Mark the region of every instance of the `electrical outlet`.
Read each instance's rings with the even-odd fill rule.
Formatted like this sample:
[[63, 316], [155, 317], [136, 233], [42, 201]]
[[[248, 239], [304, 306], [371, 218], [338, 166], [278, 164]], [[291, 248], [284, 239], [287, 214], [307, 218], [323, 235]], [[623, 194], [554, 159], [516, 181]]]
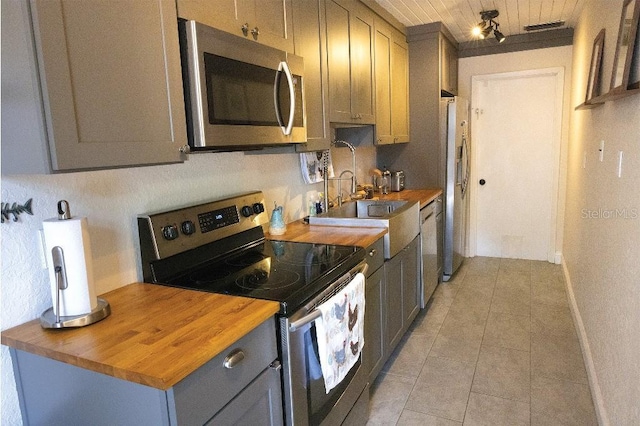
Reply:
[[600, 141], [599, 154], [599, 161], [602, 162], [604, 157], [604, 147], [605, 141], [603, 140]]

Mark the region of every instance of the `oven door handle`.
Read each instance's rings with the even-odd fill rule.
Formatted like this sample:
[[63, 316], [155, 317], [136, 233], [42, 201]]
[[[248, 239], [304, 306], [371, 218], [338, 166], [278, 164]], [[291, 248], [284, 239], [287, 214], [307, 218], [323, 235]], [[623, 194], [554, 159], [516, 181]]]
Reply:
[[322, 316], [322, 312], [316, 308], [310, 313], [299, 319], [295, 321], [290, 323], [289, 328], [290, 332], [294, 332], [302, 327], [307, 324], [314, 321]]
[[[291, 322], [289, 325], [289, 331], [293, 332], [321, 317], [322, 313], [319, 309], [316, 308], [301, 318]], [[303, 307], [308, 309], [315, 305], [325, 297], [336, 289], [336, 287], [342, 284], [343, 280], [340, 279], [330, 286]], [[353, 273], [361, 273], [366, 274], [369, 265], [363, 261], [351, 270], [345, 275], [349, 275]]]

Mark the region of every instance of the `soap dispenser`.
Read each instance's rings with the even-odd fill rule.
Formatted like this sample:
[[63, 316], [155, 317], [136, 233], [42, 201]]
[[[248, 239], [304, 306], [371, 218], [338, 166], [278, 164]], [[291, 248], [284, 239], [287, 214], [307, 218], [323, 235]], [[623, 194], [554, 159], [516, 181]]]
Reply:
[[269, 233], [272, 235], [283, 235], [286, 231], [286, 226], [284, 222], [283, 213], [283, 207], [278, 205], [274, 201], [274, 209], [271, 216]]

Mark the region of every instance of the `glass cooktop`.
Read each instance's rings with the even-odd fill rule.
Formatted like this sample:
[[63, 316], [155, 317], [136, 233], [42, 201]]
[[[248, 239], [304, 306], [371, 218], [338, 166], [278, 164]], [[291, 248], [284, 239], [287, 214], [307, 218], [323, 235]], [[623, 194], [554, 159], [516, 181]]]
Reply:
[[364, 258], [364, 249], [356, 247], [266, 240], [257, 246], [244, 250], [237, 254], [205, 265], [170, 280], [167, 284], [178, 287], [203, 291], [278, 301], [281, 306], [280, 313], [286, 315], [290, 314], [312, 297], [347, 272]]

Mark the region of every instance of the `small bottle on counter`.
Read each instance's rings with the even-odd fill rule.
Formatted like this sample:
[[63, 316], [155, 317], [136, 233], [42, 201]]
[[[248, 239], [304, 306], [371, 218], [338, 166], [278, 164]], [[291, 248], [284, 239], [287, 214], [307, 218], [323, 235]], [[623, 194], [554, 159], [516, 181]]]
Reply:
[[316, 214], [321, 214], [323, 211], [322, 201], [323, 197], [323, 193], [320, 193], [315, 205], [316, 207]]

